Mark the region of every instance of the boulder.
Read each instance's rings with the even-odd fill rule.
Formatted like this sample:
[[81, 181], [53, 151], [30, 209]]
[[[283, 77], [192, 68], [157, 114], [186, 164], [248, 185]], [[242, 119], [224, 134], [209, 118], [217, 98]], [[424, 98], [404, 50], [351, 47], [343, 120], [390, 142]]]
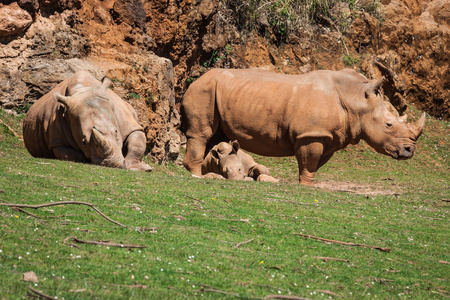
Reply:
[[3, 37], [22, 33], [32, 24], [33, 20], [31, 16], [27, 11], [23, 9], [15, 2], [14, 2], [9, 5], [7, 5], [0, 7], [0, 37]]

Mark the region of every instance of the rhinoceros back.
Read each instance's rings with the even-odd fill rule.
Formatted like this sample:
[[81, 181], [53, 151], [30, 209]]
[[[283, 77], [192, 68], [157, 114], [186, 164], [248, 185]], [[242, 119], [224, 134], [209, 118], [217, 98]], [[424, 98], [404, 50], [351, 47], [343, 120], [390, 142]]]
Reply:
[[58, 91], [64, 95], [67, 84], [67, 79], [59, 84], [51, 91], [43, 96], [31, 106], [25, 117], [23, 124], [23, 135], [25, 146], [32, 156], [46, 158], [53, 158], [55, 157], [51, 149], [57, 144], [65, 144], [63, 140], [65, 135], [61, 131], [68, 127], [66, 121], [62, 116], [63, 112], [61, 105], [53, 98], [53, 93]]

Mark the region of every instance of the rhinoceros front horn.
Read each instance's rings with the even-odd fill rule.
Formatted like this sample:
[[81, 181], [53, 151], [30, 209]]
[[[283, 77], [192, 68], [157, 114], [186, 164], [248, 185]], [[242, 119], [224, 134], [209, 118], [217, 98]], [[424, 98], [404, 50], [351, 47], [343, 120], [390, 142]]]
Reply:
[[93, 128], [92, 131], [91, 139], [92, 139], [95, 152], [99, 158], [105, 158], [107, 157], [111, 154], [112, 150], [111, 144], [97, 129]]
[[416, 140], [419, 138], [423, 130], [425, 124], [426, 114], [427, 113], [423, 113], [419, 120], [415, 122], [415, 123], [411, 125], [411, 130], [412, 130]]

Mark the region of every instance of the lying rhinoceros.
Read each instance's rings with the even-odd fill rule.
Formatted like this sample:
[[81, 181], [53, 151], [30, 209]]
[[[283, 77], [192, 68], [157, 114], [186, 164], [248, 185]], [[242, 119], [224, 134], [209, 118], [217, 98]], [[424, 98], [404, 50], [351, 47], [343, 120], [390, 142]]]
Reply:
[[24, 120], [23, 129], [23, 135], [26, 148], [34, 157], [53, 158], [78, 162], [90, 162], [98, 165], [136, 170], [151, 171], [151, 167], [142, 161], [146, 145], [146, 138], [142, 128], [138, 123], [137, 115], [131, 105], [125, 102], [116, 94], [108, 88], [112, 81], [106, 77], [100, 82], [85, 71], [79, 71], [71, 77], [58, 84], [54, 89], [39, 99], [29, 110]]
[[190, 171], [196, 175], [200, 175], [204, 152], [209, 141], [225, 135], [226, 140], [237, 140], [243, 149], [263, 156], [296, 156], [300, 173], [299, 180], [302, 184], [312, 185], [316, 171], [332, 157], [333, 153], [351, 144], [356, 144], [362, 139], [380, 153], [391, 156], [396, 159], [407, 159], [412, 157], [415, 151], [416, 143], [424, 127], [425, 113], [416, 124], [406, 123], [406, 116], [396, 117], [386, 109], [382, 95], [378, 92], [383, 80], [370, 80], [353, 70], [330, 71], [320, 70], [301, 75], [285, 75], [254, 69], [232, 70], [214, 68], [194, 82], [185, 93], [182, 104], [182, 118], [187, 140], [187, 149], [183, 164]]
[[204, 159], [201, 167], [202, 175], [212, 177], [217, 177], [209, 175], [212, 173], [231, 180], [245, 180], [247, 179], [261, 181], [279, 182], [271, 176], [269, 170], [263, 165], [256, 163], [250, 155], [240, 150], [240, 145], [236, 140], [231, 143], [222, 142], [214, 146], [208, 153]]

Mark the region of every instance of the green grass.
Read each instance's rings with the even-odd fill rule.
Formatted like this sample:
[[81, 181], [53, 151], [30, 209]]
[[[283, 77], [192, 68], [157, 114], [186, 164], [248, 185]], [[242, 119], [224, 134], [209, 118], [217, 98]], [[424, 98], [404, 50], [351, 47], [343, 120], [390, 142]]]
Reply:
[[[289, 295], [314, 299], [343, 298], [388, 298], [443, 299], [449, 296], [449, 265], [438, 261], [449, 261], [449, 203], [441, 200], [450, 198], [449, 153], [449, 123], [428, 119], [416, 156], [412, 160], [398, 162], [375, 153], [363, 144], [339, 152], [318, 172], [317, 181], [324, 183], [351, 183], [379, 193], [360, 194], [300, 186], [296, 183], [298, 176], [294, 159], [256, 157], [257, 161], [266, 164], [282, 183], [237, 182], [194, 178], [178, 164], [155, 165], [152, 173], [134, 172], [55, 160], [37, 159], [30, 156], [19, 139], [4, 125], [0, 124], [0, 203], [39, 204], [74, 200], [92, 203], [111, 219], [131, 227], [157, 228], [155, 233], [124, 228], [106, 220], [89, 207], [78, 205], [52, 206], [36, 210], [25, 209], [34, 216], [0, 205], [0, 293], [4, 299], [25, 299], [28, 285], [58, 299], [143, 299], [212, 298], [263, 298], [269, 295]], [[77, 244], [80, 248], [69, 247], [62, 242], [71, 235], [80, 239], [140, 245], [146, 249], [130, 249], [84, 244]], [[301, 233], [334, 240], [391, 248], [390, 252], [325, 243], [293, 234]], [[0, 109], [0, 119], [11, 128], [20, 133], [20, 118], [12, 117]], [[33, 270], [39, 279], [38, 283], [22, 281], [22, 274]], [[318, 257], [331, 257], [350, 261], [324, 261]], [[390, 190], [397, 192], [385, 195], [381, 192]]]

